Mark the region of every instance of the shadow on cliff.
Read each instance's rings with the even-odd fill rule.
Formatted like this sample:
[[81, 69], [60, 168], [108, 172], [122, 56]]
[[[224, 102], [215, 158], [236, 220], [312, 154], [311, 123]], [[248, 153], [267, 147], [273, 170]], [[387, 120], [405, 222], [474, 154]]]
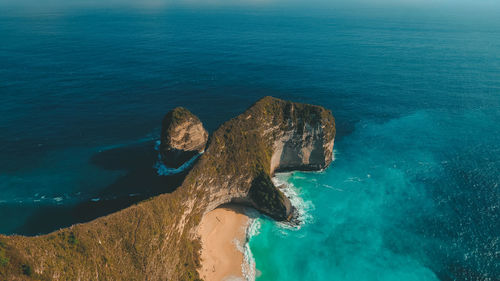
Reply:
[[118, 211], [138, 202], [159, 194], [172, 192], [182, 184], [187, 172], [169, 176], [158, 176], [153, 167], [157, 159], [158, 152], [154, 149], [154, 142], [148, 142], [137, 145], [116, 148], [96, 153], [90, 160], [91, 164], [95, 165], [105, 170], [125, 171], [125, 174], [107, 186], [90, 195], [85, 197], [85, 200], [74, 205], [62, 205], [34, 206], [38, 209], [35, 214], [27, 219], [22, 226], [16, 229], [15, 233], [25, 235], [36, 235], [46, 233], [78, 223], [86, 222], [105, 215]]

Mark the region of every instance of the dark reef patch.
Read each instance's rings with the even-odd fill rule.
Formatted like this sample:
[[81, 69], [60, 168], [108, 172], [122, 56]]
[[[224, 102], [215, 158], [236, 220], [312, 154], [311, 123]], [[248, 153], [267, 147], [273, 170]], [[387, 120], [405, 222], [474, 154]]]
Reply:
[[[115, 148], [96, 153], [89, 161], [94, 165], [106, 170], [116, 170], [125, 171], [124, 175], [119, 177], [112, 183], [99, 190], [93, 194], [89, 194], [85, 200], [72, 205], [46, 205], [33, 203], [32, 208], [37, 210], [28, 218], [23, 225], [15, 229], [14, 233], [31, 236], [48, 233], [61, 228], [70, 226], [77, 223], [83, 223], [112, 213], [159, 194], [172, 192], [181, 185], [187, 171], [182, 173], [168, 176], [159, 176], [153, 167], [158, 157], [158, 153], [154, 148], [155, 142], [148, 142], [139, 144]], [[8, 213], [15, 213], [17, 208], [22, 207], [12, 206], [4, 207]], [[24, 204], [22, 208], [27, 209]]]

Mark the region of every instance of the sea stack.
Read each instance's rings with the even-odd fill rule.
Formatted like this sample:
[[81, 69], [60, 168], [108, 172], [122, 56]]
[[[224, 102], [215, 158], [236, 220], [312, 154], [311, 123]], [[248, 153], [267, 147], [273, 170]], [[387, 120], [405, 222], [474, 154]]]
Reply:
[[0, 280], [148, 280], [197, 281], [201, 280], [199, 275], [201, 242], [197, 235], [203, 216], [221, 205], [229, 203], [250, 206], [276, 220], [285, 221], [293, 220], [294, 209], [283, 192], [273, 184], [271, 179], [276, 171], [291, 170], [321, 170], [330, 165], [335, 134], [335, 122], [331, 112], [323, 107], [286, 101], [266, 96], [258, 101], [243, 113], [221, 125], [211, 136], [206, 148], [207, 133], [198, 118], [185, 109], [178, 108], [167, 114], [163, 123], [162, 140], [162, 155], [177, 157], [177, 165], [182, 161], [176, 153], [188, 158], [185, 153], [197, 153], [205, 149], [205, 151], [187, 174], [182, 184], [172, 193], [162, 194], [128, 207], [122, 210], [87, 223], [78, 224], [44, 235], [33, 237], [0, 235]]
[[204, 151], [208, 138], [208, 133], [199, 118], [183, 107], [177, 107], [166, 114], [163, 120], [162, 125], [160, 151], [162, 160], [165, 165], [172, 168], [177, 168], [196, 155]]

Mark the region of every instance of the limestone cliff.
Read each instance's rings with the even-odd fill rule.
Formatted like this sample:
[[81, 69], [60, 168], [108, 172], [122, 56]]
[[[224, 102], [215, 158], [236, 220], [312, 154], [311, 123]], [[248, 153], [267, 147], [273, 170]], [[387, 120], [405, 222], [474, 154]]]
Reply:
[[163, 120], [162, 125], [160, 151], [162, 160], [167, 167], [177, 168], [191, 158], [204, 150], [208, 139], [208, 133], [199, 119], [189, 111], [182, 107], [177, 107], [166, 114]]
[[289, 220], [293, 210], [288, 199], [272, 184], [271, 177], [275, 171], [296, 169], [313, 170], [326, 168], [331, 161], [335, 129], [334, 120], [331, 112], [321, 107], [284, 101], [269, 96], [260, 100], [241, 115], [225, 123], [211, 135], [206, 151], [188, 174], [180, 187], [172, 193], [160, 195], [115, 213], [84, 224], [77, 225], [40, 237], [0, 236], [0, 280], [199, 280], [198, 272], [200, 243], [196, 235], [196, 230], [203, 215], [221, 204], [232, 202], [247, 204], [278, 220]]

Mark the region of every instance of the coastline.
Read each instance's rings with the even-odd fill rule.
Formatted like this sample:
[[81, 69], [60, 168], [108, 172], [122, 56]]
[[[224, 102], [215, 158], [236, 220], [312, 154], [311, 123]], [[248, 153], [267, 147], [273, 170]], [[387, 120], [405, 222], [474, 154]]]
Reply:
[[[50, 279], [55, 276], [62, 280], [91, 279], [98, 275], [103, 278], [120, 279], [191, 280], [204, 278], [208, 280], [254, 280], [256, 271], [248, 243], [247, 226], [253, 214], [233, 209], [218, 210], [208, 214], [224, 202], [245, 202], [255, 210], [276, 221], [287, 222], [294, 215], [291, 200], [271, 181], [276, 169], [319, 169], [329, 164], [335, 131], [334, 119], [330, 111], [320, 106], [295, 103], [265, 96], [240, 115], [221, 125], [210, 137], [218, 141], [208, 142], [206, 151], [190, 172], [185, 175], [175, 192], [166, 192], [90, 222], [74, 225], [49, 234], [35, 237], [14, 236], [8, 237], [0, 236], [0, 246], [9, 262], [3, 266], [0, 275], [13, 279], [26, 279], [26, 272], [34, 273], [33, 279]], [[191, 126], [191, 115], [187, 115], [186, 122], [179, 121], [186, 117], [182, 114], [175, 118], [174, 125], [182, 124], [179, 130], [171, 130], [168, 122], [161, 127], [168, 127], [167, 137], [179, 139], [178, 131]], [[313, 148], [323, 148], [312, 158], [300, 151], [309, 151]], [[92, 264], [83, 262], [89, 255], [103, 257]], [[252, 221], [250, 232], [253, 238], [260, 219]], [[136, 267], [138, 258], [144, 262], [144, 268]], [[73, 271], [62, 270], [76, 264], [78, 268]], [[294, 143], [293, 147], [284, 147], [290, 141]], [[217, 216], [223, 211], [231, 215]], [[191, 139], [181, 137], [187, 144]], [[165, 152], [176, 152], [173, 148]], [[154, 172], [149, 165], [148, 172]], [[130, 245], [134, 245], [135, 249], [131, 251]], [[276, 118], [269, 118], [272, 113]], [[198, 230], [202, 239], [197, 236]]]
[[[257, 211], [249, 207], [233, 204], [228, 204], [219, 207], [204, 215], [197, 232], [202, 242], [201, 263], [201, 268], [197, 270], [204, 281], [253, 281], [261, 273], [256, 269], [254, 259], [249, 247], [249, 239], [257, 234], [260, 228], [260, 223], [256, 220], [259, 216]], [[288, 172], [285, 173], [277, 173], [272, 179], [273, 183], [289, 198], [296, 207], [298, 225], [291, 225], [284, 223], [278, 223], [283, 229], [294, 230], [299, 230], [304, 223], [312, 221], [309, 212], [313, 207], [312, 203], [303, 200], [289, 179], [292, 173]]]
[[202, 242], [201, 263], [201, 267], [198, 271], [201, 277], [206, 281], [243, 281], [248, 280], [247, 274], [254, 271], [254, 264], [251, 265], [246, 259], [244, 253], [247, 241], [247, 233], [252, 221], [247, 207], [236, 205], [225, 205], [214, 210], [204, 215], [198, 230], [198, 234]]

